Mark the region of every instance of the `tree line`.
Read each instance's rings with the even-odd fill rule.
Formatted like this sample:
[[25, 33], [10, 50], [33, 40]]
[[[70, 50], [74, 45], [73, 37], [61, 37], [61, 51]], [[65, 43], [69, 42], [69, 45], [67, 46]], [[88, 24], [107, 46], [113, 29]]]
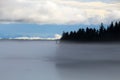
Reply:
[[111, 22], [111, 23], [106, 29], [105, 27], [102, 22], [101, 25], [100, 24], [99, 29], [93, 28], [88, 28], [88, 27], [85, 29], [81, 28], [77, 31], [65, 32], [63, 32], [61, 40], [72, 41], [120, 41], [120, 20], [119, 22], [115, 21], [117, 22]]

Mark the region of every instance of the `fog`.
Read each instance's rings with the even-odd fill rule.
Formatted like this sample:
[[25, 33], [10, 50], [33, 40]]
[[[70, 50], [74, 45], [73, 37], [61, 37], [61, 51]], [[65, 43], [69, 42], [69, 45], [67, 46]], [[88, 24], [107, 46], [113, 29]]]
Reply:
[[119, 74], [120, 74], [120, 49], [120, 44], [118, 43], [59, 43], [61, 42], [56, 43], [55, 41], [28, 41], [6, 40], [2, 40], [4, 41], [0, 41], [0, 80], [119, 80], [120, 78]]

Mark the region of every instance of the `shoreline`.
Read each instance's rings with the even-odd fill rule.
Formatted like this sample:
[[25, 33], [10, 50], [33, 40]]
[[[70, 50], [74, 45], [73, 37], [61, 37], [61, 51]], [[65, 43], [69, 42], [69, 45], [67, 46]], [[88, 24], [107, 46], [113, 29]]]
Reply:
[[65, 40], [59, 40], [61, 44], [62, 43], [79, 43], [83, 44], [81, 43], [86, 44], [94, 44], [101, 43], [99, 44], [103, 43], [105, 44], [109, 43], [107, 44], [112, 43], [110, 44], [115, 43], [120, 43], [120, 41], [77, 41]]
[[58, 39], [53, 39], [55, 40], [49, 39], [0, 39], [0, 41], [61, 41]]
[[52, 41], [58, 43], [58, 42], [62, 44], [62, 43], [69, 44], [115, 44], [113, 43], [118, 44], [120, 44], [120, 41], [69, 41], [57, 39], [55, 40], [41, 39], [0, 39], [0, 42], [5, 41], [22, 41], [20, 42], [24, 41], [28, 42], [33, 41]]

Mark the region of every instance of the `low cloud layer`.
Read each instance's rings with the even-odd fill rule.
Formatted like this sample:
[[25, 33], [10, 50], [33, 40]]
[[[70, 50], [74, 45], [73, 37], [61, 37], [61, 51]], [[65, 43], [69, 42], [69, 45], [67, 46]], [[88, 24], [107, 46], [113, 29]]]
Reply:
[[120, 20], [120, 2], [116, 1], [118, 0], [114, 1], [106, 0], [108, 2], [106, 2], [102, 0], [101, 1], [95, 0], [91, 2], [89, 1], [91, 0], [84, 0], [86, 1], [80, 0], [0, 0], [0, 23], [4, 23], [21, 22], [30, 23], [47, 24], [74, 24], [78, 23], [83, 24], [97, 24], [102, 22], [107, 23], [108, 23], [115, 20]]

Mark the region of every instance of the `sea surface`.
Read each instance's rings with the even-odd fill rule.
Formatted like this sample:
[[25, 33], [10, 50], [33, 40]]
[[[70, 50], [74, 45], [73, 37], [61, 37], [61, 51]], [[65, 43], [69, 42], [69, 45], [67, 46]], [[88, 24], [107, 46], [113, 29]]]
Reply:
[[0, 40], [0, 80], [120, 80], [120, 43], [62, 43], [58, 41], [45, 41], [21, 40]]

